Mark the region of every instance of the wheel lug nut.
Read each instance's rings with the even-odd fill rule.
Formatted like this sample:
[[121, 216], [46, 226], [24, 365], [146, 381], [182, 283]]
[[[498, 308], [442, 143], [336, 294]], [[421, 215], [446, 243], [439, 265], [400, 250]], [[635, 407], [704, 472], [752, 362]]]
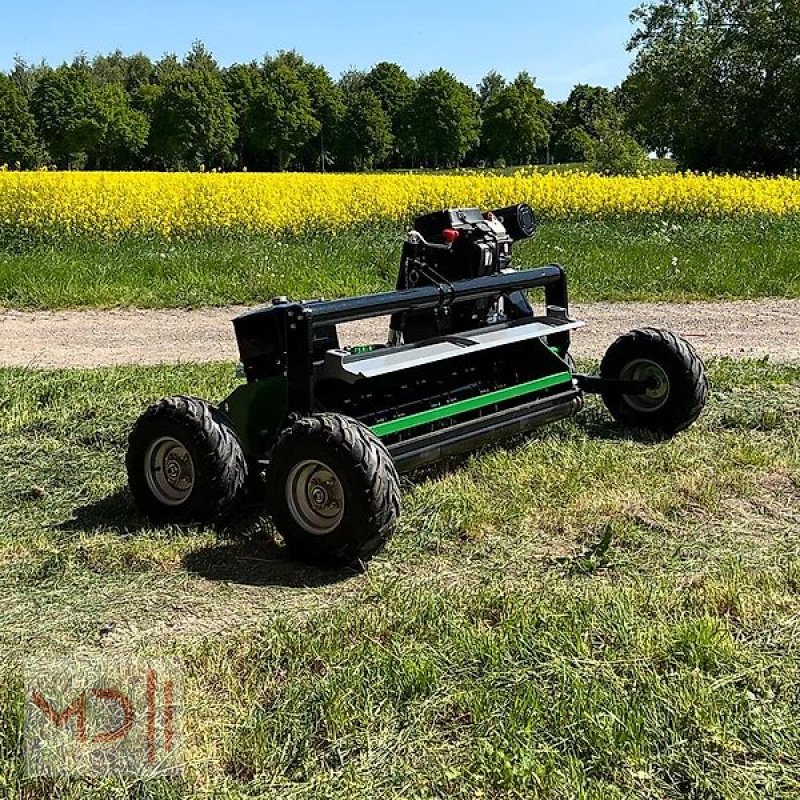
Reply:
[[327, 498], [327, 494], [324, 489], [320, 487], [317, 487], [312, 490], [311, 495], [312, 502], [317, 505], [323, 505]]

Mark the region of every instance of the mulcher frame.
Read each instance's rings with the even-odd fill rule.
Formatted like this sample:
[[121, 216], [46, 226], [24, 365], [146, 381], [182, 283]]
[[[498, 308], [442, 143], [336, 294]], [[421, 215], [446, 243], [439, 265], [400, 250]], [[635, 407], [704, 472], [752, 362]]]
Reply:
[[[419, 370], [474, 365], [479, 358], [482, 365], [513, 352], [515, 359], [536, 365], [535, 374], [496, 389], [483, 389], [473, 396], [433, 401], [430, 406], [406, 413], [389, 409], [377, 418], [361, 418], [386, 445], [398, 469], [407, 470], [572, 415], [582, 408], [584, 391], [600, 391], [608, 382], [573, 374], [566, 360], [572, 331], [584, 324], [570, 318], [565, 270], [557, 264], [536, 269], [506, 272], [475, 279], [331, 301], [289, 302], [281, 299], [239, 317], [234, 321], [247, 383], [232, 393], [220, 406], [233, 423], [249, 457], [266, 463], [278, 433], [294, 420], [321, 411], [347, 412], [342, 406], [352, 391], [367, 392], [377, 382], [412, 380]], [[397, 347], [341, 349], [335, 328], [338, 324], [426, 308], [444, 314], [454, 305], [536, 288], [544, 288], [546, 313]], [[318, 389], [327, 380], [325, 402], [320, 401]], [[625, 385], [624, 391], [635, 391], [639, 386]], [[426, 400], [422, 390], [416, 402]]]

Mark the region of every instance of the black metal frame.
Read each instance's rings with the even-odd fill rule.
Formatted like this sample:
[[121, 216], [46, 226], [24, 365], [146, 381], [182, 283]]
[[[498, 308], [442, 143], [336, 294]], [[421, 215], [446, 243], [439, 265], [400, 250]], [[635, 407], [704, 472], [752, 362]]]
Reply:
[[514, 271], [490, 276], [390, 292], [329, 301], [315, 301], [303, 303], [302, 307], [311, 313], [314, 325], [323, 324], [336, 324], [407, 311], [436, 308], [475, 300], [495, 295], [502, 295], [521, 290], [539, 287], [545, 288], [546, 305], [568, 311], [568, 298], [565, 270], [559, 265], [549, 265], [538, 269]]
[[[282, 366], [288, 382], [289, 405], [292, 412], [302, 415], [312, 414], [314, 407], [314, 329], [327, 329], [337, 324], [413, 310], [442, 308], [491, 296], [503, 295], [522, 290], [540, 287], [544, 289], [548, 314], [568, 320], [568, 298], [566, 274], [562, 266], [549, 265], [538, 269], [516, 271], [439, 285], [329, 301], [312, 301], [300, 303], [278, 302], [269, 307], [245, 314], [235, 322], [238, 335], [245, 329], [244, 321], [263, 315], [285, 315], [283, 325], [277, 325], [284, 330], [285, 355], [276, 359]], [[565, 354], [569, 348], [570, 336], [567, 331], [554, 334], [552, 344]], [[243, 352], [246, 373], [248, 366]]]
[[[502, 296], [532, 288], [544, 288], [547, 316], [519, 320], [510, 324], [521, 327], [546, 320], [553, 324], [555, 332], [541, 339], [564, 360], [570, 346], [570, 331], [559, 327], [559, 322], [570, 323], [566, 274], [560, 265], [549, 265], [536, 269], [504, 272], [483, 277], [364, 296], [327, 301], [289, 302], [280, 298], [269, 305], [244, 314], [234, 322], [247, 377], [251, 381], [266, 377], [282, 377], [286, 379], [289, 415], [305, 416], [315, 412], [316, 375], [328, 352], [340, 352], [336, 324], [424, 309], [442, 309], [492, 296]], [[570, 416], [582, 407], [584, 393], [635, 394], [644, 392], [648, 387], [647, 382], [614, 380], [576, 373], [573, 385], [512, 407], [496, 407], [475, 417], [388, 440], [387, 445], [399, 468], [410, 469], [505, 436], [523, 432], [543, 424]], [[500, 323], [497, 328], [508, 327], [508, 323]]]

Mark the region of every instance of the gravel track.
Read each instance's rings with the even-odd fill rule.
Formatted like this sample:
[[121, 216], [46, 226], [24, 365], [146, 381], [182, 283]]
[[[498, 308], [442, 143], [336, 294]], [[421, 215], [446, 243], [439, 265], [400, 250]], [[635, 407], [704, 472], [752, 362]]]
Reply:
[[[197, 309], [24, 312], [9, 310], [0, 313], [0, 366], [23, 366], [43, 368], [72, 367], [82, 368], [128, 364], [148, 364], [236, 360], [237, 354], [230, 320], [246, 309], [235, 307]], [[719, 302], [590, 304], [571, 307], [573, 316], [586, 321], [589, 327], [575, 333], [574, 355], [598, 358], [617, 335], [637, 326], [669, 327], [689, 339], [703, 356], [730, 356], [740, 358], [768, 357], [776, 361], [800, 361], [800, 300], [769, 299], [765, 300]], [[374, 319], [341, 326], [343, 344], [385, 341], [387, 320]]]

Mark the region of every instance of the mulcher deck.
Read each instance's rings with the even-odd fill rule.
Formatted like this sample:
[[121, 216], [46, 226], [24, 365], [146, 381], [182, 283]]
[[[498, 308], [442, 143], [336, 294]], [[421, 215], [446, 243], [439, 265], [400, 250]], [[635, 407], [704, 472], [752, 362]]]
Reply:
[[582, 394], [567, 374], [563, 383], [555, 386], [561, 390], [536, 399], [496, 410], [486, 407], [479, 416], [461, 421], [456, 417], [450, 420], [451, 424], [432, 430], [427, 427], [393, 436], [382, 435], [398, 469], [405, 472], [510, 436], [522, 434], [546, 424], [573, 416], [582, 408]]
[[379, 424], [372, 428], [373, 432], [380, 437], [389, 436], [446, 419], [453, 418], [478, 410], [500, 405], [509, 401], [526, 397], [560, 385], [571, 384], [572, 376], [570, 372], [562, 372], [556, 374], [470, 398], [434, 408], [405, 417]]

